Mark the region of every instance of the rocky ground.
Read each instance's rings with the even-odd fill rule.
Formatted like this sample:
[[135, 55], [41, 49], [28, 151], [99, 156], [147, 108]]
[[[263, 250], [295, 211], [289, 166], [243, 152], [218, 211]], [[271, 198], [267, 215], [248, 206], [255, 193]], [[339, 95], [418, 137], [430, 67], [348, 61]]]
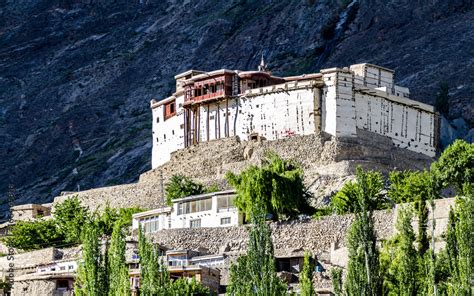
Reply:
[[219, 68], [255, 69], [263, 52], [276, 76], [314, 72], [324, 67], [343, 66], [359, 62], [371, 62], [395, 69], [397, 83], [411, 88], [413, 98], [430, 103], [434, 102], [439, 83], [446, 82], [449, 86], [450, 108], [445, 133], [452, 138], [465, 136], [473, 126], [473, 72], [474, 14], [472, 2], [463, 0], [419, 2], [406, 0], [396, 1], [367, 0], [363, 1], [331, 0], [226, 1], [204, 0], [199, 1], [125, 0], [25, 0], [0, 2], [0, 181], [1, 211], [5, 213], [7, 188], [10, 183], [16, 188], [17, 203], [49, 201], [61, 191], [83, 189], [136, 181], [139, 175], [150, 168], [151, 144], [151, 116], [148, 102], [153, 98], [162, 99], [173, 90], [173, 75], [190, 68], [208, 70]]

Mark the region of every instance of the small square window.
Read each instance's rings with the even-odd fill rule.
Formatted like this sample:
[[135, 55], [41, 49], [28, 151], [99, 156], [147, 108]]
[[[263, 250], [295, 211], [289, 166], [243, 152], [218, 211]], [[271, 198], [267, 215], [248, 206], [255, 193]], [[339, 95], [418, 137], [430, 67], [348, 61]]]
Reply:
[[201, 226], [201, 219], [194, 219], [196, 220], [191, 220], [190, 223], [190, 228], [200, 228]]
[[158, 118], [157, 116], [156, 121], [158, 124], [160, 120], [159, 121], [159, 117]]
[[225, 218], [221, 218], [220, 223], [222, 225], [230, 224], [231, 222], [231, 218], [229, 217], [223, 217]]

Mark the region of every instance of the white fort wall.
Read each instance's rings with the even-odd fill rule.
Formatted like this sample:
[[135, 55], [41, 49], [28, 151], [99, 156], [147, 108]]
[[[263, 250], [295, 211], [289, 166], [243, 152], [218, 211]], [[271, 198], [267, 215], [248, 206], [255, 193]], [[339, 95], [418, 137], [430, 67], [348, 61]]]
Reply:
[[[153, 104], [152, 105], [152, 112], [153, 124], [152, 133], [153, 137], [152, 160], [152, 169], [168, 161], [172, 152], [184, 148], [184, 109], [181, 107], [184, 102], [184, 96], [178, 96], [176, 99], [176, 115], [165, 120], [164, 115], [164, 103], [169, 99]], [[174, 97], [169, 98], [174, 100]]]
[[355, 99], [353, 93], [353, 80], [352, 73], [347, 70], [333, 69], [322, 70], [324, 83], [322, 105], [322, 130], [334, 136], [341, 137], [356, 137], [355, 114]]
[[198, 122], [199, 138], [199, 142], [233, 136], [239, 136], [242, 140], [247, 140], [253, 135], [257, 135], [268, 140], [274, 140], [283, 138], [294, 135], [307, 135], [315, 132], [314, 121], [314, 97], [317, 90], [309, 88], [275, 92], [255, 96], [254, 95], [246, 97], [245, 95], [216, 103], [199, 106], [199, 118]]
[[397, 147], [404, 148], [430, 156], [434, 157], [436, 153], [436, 126], [437, 116], [434, 111], [433, 107], [419, 103], [417, 107], [404, 104], [402, 98], [385, 94], [384, 98], [381, 93], [379, 96], [362, 92], [355, 92], [356, 104], [356, 114], [357, 128], [363, 129], [369, 131], [390, 137]]

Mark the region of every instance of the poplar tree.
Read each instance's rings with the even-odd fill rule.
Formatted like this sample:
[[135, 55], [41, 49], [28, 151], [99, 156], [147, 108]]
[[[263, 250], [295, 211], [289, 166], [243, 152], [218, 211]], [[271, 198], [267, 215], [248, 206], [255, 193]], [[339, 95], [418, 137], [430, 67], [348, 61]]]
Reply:
[[451, 276], [448, 283], [448, 293], [451, 295], [472, 295], [474, 288], [474, 239], [473, 235], [474, 231], [474, 197], [472, 193], [472, 184], [470, 189], [465, 186], [466, 196], [456, 198], [456, 203], [455, 208], [450, 210], [448, 228], [446, 234], [446, 249], [449, 261], [449, 265], [451, 272]]
[[396, 228], [398, 232], [397, 239], [397, 245], [394, 258], [391, 263], [392, 267], [390, 268], [396, 281], [398, 294], [404, 296], [415, 295], [419, 295], [419, 286], [417, 282], [418, 276], [418, 262], [419, 258], [418, 253], [414, 246], [415, 238], [415, 234], [411, 222], [412, 215], [406, 208], [402, 208], [398, 211], [398, 215], [396, 224]]
[[130, 295], [130, 284], [129, 279], [128, 268], [126, 263], [125, 252], [126, 244], [124, 231], [120, 223], [115, 223], [112, 234], [111, 240], [110, 247], [108, 251], [109, 277], [109, 296], [126, 296]]
[[348, 236], [349, 261], [345, 286], [346, 295], [379, 295], [381, 288], [379, 274], [379, 269], [378, 250], [376, 246], [376, 239], [372, 214], [372, 210], [370, 207], [370, 200], [374, 199], [374, 192], [369, 189], [369, 184], [367, 176], [359, 167], [356, 173], [356, 177], [358, 186], [355, 194], [357, 198], [357, 202], [355, 210], [355, 219], [350, 229]]
[[170, 288], [170, 281], [169, 274], [166, 267], [160, 258], [159, 249], [149, 242], [147, 240], [142, 231], [141, 227], [139, 227], [139, 240], [138, 244], [140, 272], [141, 277], [140, 284], [140, 295], [146, 296], [161, 295], [168, 295]]
[[303, 268], [300, 274], [300, 284], [301, 296], [312, 296], [316, 295], [315, 292], [313, 285], [313, 279], [314, 263], [312, 262], [312, 258], [309, 252], [307, 250], [304, 255], [304, 261]]
[[100, 296], [107, 295], [107, 291], [106, 282], [104, 281], [106, 270], [104, 263], [104, 256], [102, 256], [98, 234], [98, 229], [97, 224], [92, 221], [85, 226], [82, 239], [83, 243], [82, 248], [82, 260], [79, 265], [77, 278], [75, 284], [75, 294], [79, 296]]
[[338, 267], [331, 269], [331, 278], [333, 290], [335, 296], [342, 296], [343, 294], [342, 275], [342, 269]]
[[273, 244], [271, 240], [270, 230], [265, 222], [265, 213], [262, 207], [257, 207], [251, 216], [252, 226], [249, 236], [247, 254], [239, 257], [236, 264], [232, 264], [230, 268], [230, 284], [228, 287], [228, 295], [240, 296], [241, 295], [272, 296], [285, 295], [287, 290], [287, 285], [278, 278], [275, 269], [275, 265], [273, 251]]

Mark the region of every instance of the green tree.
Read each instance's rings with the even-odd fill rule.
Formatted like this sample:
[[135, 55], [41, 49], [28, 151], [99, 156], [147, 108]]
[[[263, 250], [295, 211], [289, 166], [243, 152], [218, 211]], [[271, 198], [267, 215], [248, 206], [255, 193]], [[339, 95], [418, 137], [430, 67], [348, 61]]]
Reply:
[[45, 220], [41, 219], [36, 221], [19, 221], [14, 225], [12, 227], [9, 232], [9, 236], [5, 237], [3, 240], [7, 246], [24, 250], [32, 250], [44, 248], [52, 246], [59, 246], [64, 244], [65, 237], [63, 232], [59, 228], [55, 220], [49, 219]]
[[464, 184], [474, 184], [474, 144], [470, 144], [462, 140], [457, 140], [452, 144], [446, 148], [438, 160], [431, 165], [431, 170], [433, 173], [436, 180], [442, 188], [446, 188], [453, 185], [459, 195], [463, 195]]
[[141, 276], [140, 285], [140, 295], [146, 296], [167, 295], [171, 288], [169, 274], [166, 267], [161, 260], [160, 257], [159, 249], [147, 240], [142, 231], [141, 227], [139, 227], [139, 237], [138, 242], [139, 258], [140, 272]]
[[391, 295], [420, 295], [419, 274], [418, 264], [420, 259], [418, 251], [415, 249], [414, 244], [416, 237], [411, 223], [412, 215], [408, 208], [401, 208], [398, 212], [397, 222], [396, 223], [397, 235], [392, 239], [392, 243], [388, 243], [389, 248], [384, 247], [379, 260], [382, 262], [383, 258], [387, 258], [387, 271], [384, 275], [383, 282], [384, 289]]
[[186, 278], [180, 278], [173, 281], [171, 285], [170, 293], [168, 295], [172, 296], [176, 295], [185, 296], [204, 296], [211, 295], [209, 288], [205, 287], [194, 278], [190, 280]]
[[451, 276], [448, 282], [448, 291], [450, 295], [471, 295], [474, 288], [474, 239], [473, 235], [474, 231], [474, 198], [472, 191], [472, 184], [469, 188], [464, 189], [467, 193], [465, 196], [457, 197], [455, 208], [450, 210], [448, 227], [446, 233], [446, 249], [448, 257], [449, 265], [451, 272]]
[[428, 214], [427, 199], [435, 199], [438, 195], [438, 189], [433, 178], [433, 176], [429, 171], [415, 172], [408, 171], [402, 172], [394, 171], [389, 175], [390, 184], [390, 188], [387, 195], [396, 203], [413, 202], [418, 220], [418, 234], [416, 238], [418, 251], [422, 257], [429, 248], [429, 240], [427, 232]]
[[436, 109], [441, 113], [445, 115], [449, 115], [449, 87], [448, 83], [444, 82], [443, 82], [439, 84], [439, 89], [436, 96], [435, 105]]
[[201, 184], [194, 182], [192, 179], [182, 175], [173, 175], [170, 180], [165, 187], [167, 202], [167, 204], [171, 204], [173, 199], [182, 198], [188, 196], [201, 194], [206, 192], [206, 188]]
[[105, 281], [107, 270], [105, 264], [104, 256], [102, 255], [101, 250], [98, 227], [96, 223], [90, 222], [85, 225], [82, 237], [83, 244], [82, 245], [82, 257], [79, 266], [75, 286], [75, 295], [82, 296], [100, 296], [107, 295], [107, 282]]
[[257, 206], [251, 216], [252, 226], [249, 236], [249, 241], [247, 250], [247, 254], [240, 256], [237, 260], [236, 264], [232, 264], [230, 268], [230, 275], [229, 279], [230, 283], [227, 290], [228, 295], [240, 296], [241, 295], [251, 295], [262, 296], [273, 295], [277, 296], [286, 294], [287, 288], [285, 284], [277, 276], [275, 269], [275, 265], [273, 251], [273, 245], [271, 239], [270, 231], [265, 221], [265, 213], [262, 206]]
[[314, 263], [312, 258], [309, 252], [307, 250], [304, 255], [304, 262], [302, 271], [300, 274], [300, 284], [301, 296], [312, 296], [316, 295], [313, 285], [313, 279]]
[[[339, 214], [352, 213], [359, 210], [359, 203], [358, 196], [361, 189], [357, 180], [346, 182], [342, 188], [331, 200], [331, 207]], [[366, 183], [366, 193], [368, 197], [368, 206], [370, 210], [390, 208], [390, 205], [384, 197], [382, 193], [383, 185], [382, 175], [378, 172], [370, 171], [364, 173], [359, 167], [357, 171], [360, 174], [364, 174], [364, 179]]]
[[108, 260], [110, 276], [109, 277], [109, 296], [125, 296], [130, 295], [130, 285], [129, 280], [128, 267], [126, 263], [125, 252], [125, 234], [121, 224], [120, 223], [116, 223], [113, 229], [111, 240], [110, 247], [108, 251]]
[[379, 295], [381, 291], [381, 281], [379, 277], [379, 267], [378, 250], [376, 246], [376, 240], [371, 203], [373, 205], [374, 195], [378, 194], [377, 190], [373, 190], [372, 183], [370, 175], [363, 173], [362, 169], [358, 168], [356, 174], [356, 180], [359, 187], [355, 192], [357, 202], [355, 208], [355, 219], [350, 229], [348, 236], [348, 242], [349, 260], [345, 285], [345, 290], [347, 295]]
[[413, 202], [417, 200], [426, 199], [427, 191], [429, 190], [431, 174], [427, 171], [417, 172], [409, 171], [392, 171], [389, 175], [390, 188], [387, 193], [388, 197], [396, 204], [404, 203]]
[[342, 275], [342, 269], [337, 267], [338, 268], [332, 268], [331, 271], [331, 278], [333, 290], [335, 296], [342, 296], [343, 294]]
[[54, 207], [54, 218], [57, 222], [59, 227], [63, 233], [65, 237], [65, 242], [70, 243], [80, 243], [82, 229], [85, 224], [89, 219], [90, 214], [88, 208], [82, 206], [80, 201], [76, 195], [74, 197], [67, 199]]
[[251, 166], [237, 175], [230, 172], [226, 173], [226, 179], [237, 190], [237, 196], [234, 203], [241, 212], [245, 213], [246, 217], [250, 217], [256, 206], [261, 205], [266, 213], [271, 213], [276, 221], [280, 215], [285, 215], [293, 217], [300, 213], [305, 213], [312, 214], [313, 210], [308, 204], [308, 194], [303, 183], [303, 178], [302, 171], [298, 165], [292, 161], [284, 160], [274, 153], [267, 153], [266, 158], [260, 167], [256, 166]]

